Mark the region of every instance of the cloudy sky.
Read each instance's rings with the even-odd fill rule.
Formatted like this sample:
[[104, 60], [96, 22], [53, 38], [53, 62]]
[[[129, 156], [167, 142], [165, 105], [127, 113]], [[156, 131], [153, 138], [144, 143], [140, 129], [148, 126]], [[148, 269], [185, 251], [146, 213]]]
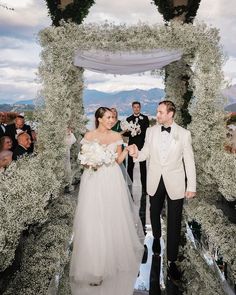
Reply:
[[[37, 33], [42, 29], [50, 25], [51, 23], [44, 0], [0, 0], [0, 103], [12, 103], [16, 101], [31, 99], [35, 97], [39, 86], [36, 81], [36, 75], [37, 69], [40, 59], [40, 47], [37, 42]], [[232, 84], [236, 84], [236, 17], [235, 0], [228, 0], [226, 5], [226, 0], [202, 0], [198, 12], [197, 19], [219, 28], [224, 51], [229, 56], [224, 68], [225, 76]], [[151, 0], [96, 0], [96, 4], [90, 9], [90, 12], [85, 22], [102, 22], [106, 20], [112, 21], [116, 23], [124, 23], [133, 24], [139, 21], [150, 23], [158, 23], [163, 24], [162, 18], [155, 5], [151, 4]], [[156, 87], [163, 87], [162, 81], [147, 74], [143, 75], [122, 76], [104, 75], [88, 72], [85, 73], [86, 79], [86, 86], [90, 89], [95, 89], [107, 92], [138, 88], [145, 89]], [[14, 10], [4, 9], [4, 5], [14, 8]]]

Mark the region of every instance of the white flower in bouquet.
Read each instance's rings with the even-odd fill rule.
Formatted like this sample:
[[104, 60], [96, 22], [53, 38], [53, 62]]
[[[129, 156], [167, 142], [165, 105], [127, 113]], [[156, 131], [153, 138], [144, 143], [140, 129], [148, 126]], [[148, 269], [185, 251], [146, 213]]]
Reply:
[[116, 153], [112, 150], [108, 149], [107, 145], [103, 145], [99, 144], [96, 140], [91, 142], [87, 142], [82, 145], [80, 153], [79, 152], [78, 159], [80, 160], [81, 164], [87, 167], [96, 171], [100, 166], [104, 165], [108, 165], [114, 163], [114, 162], [117, 157], [117, 153]]
[[131, 136], [133, 137], [140, 134], [141, 133], [141, 129], [139, 124], [136, 121], [135, 123], [132, 121], [129, 122], [125, 120], [123, 120], [120, 125], [122, 130], [125, 131], [129, 131], [131, 132]]

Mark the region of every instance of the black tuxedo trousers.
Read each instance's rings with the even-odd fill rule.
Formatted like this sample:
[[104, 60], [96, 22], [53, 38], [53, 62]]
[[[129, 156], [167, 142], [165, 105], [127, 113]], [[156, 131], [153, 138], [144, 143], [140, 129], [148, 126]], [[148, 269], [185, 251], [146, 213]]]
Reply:
[[150, 215], [152, 230], [154, 238], [153, 245], [153, 250], [155, 253], [155, 245], [160, 244], [161, 230], [161, 216], [160, 218], [164, 203], [166, 197], [167, 199], [167, 259], [170, 261], [176, 261], [178, 256], [178, 251], [180, 239], [183, 202], [184, 199], [171, 200], [168, 195], [165, 186], [164, 182], [162, 177], [161, 178], [157, 190], [154, 196], [150, 196]]

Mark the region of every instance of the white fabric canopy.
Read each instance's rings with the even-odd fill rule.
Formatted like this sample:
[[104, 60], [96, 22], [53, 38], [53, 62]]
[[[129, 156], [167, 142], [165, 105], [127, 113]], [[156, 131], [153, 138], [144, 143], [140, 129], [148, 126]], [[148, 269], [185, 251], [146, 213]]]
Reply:
[[160, 69], [174, 61], [176, 61], [180, 59], [183, 53], [179, 50], [169, 50], [157, 49], [147, 52], [113, 52], [93, 50], [87, 51], [82, 51], [78, 50], [75, 56], [74, 63], [75, 65], [92, 71], [110, 74], [129, 74], [140, 73], [151, 70]]

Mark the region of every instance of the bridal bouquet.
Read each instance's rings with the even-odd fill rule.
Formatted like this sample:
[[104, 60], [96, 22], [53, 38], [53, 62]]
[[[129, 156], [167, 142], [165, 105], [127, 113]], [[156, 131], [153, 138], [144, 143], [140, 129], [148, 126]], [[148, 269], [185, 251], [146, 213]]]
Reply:
[[139, 124], [136, 122], [131, 121], [129, 122], [125, 120], [123, 120], [120, 125], [122, 130], [124, 131], [128, 131], [127, 130], [131, 132], [131, 136], [133, 137], [140, 134], [141, 133], [141, 129]]
[[108, 165], [114, 163], [117, 157], [117, 152], [116, 154], [113, 150], [107, 149], [109, 148], [105, 145], [101, 145], [96, 141], [92, 141], [90, 142], [86, 142], [82, 144], [81, 150], [78, 156], [78, 158], [83, 166], [84, 166], [95, 171], [100, 167], [103, 165]]

